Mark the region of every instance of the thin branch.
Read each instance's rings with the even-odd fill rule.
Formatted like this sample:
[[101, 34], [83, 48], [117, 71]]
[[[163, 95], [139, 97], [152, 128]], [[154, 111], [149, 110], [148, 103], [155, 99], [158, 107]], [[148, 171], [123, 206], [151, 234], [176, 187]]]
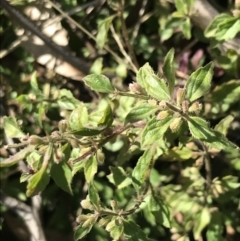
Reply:
[[[11, 44], [8, 48], [0, 51], [0, 58], [2, 58], [9, 54], [10, 53], [15, 49], [21, 45], [22, 43], [23, 42], [28, 40], [29, 38], [29, 37], [25, 35], [20, 37], [17, 40], [12, 43]], [[78, 6], [68, 11], [67, 14], [70, 16], [75, 14], [91, 6], [94, 6], [100, 2], [102, 0], [94, 0], [94, 1], [87, 3], [83, 4], [80, 6]], [[44, 22], [42, 28], [43, 29], [44, 29], [50, 25], [61, 21], [63, 17], [64, 16], [58, 16], [54, 18], [47, 22]]]
[[1, 50], [0, 53], [0, 59], [6, 56], [20, 46], [22, 43], [23, 42], [28, 40], [28, 36], [24, 35], [24, 36], [19, 37], [16, 41], [12, 42], [10, 46], [6, 49]]
[[0, 190], [0, 202], [5, 205], [10, 209], [17, 213], [19, 217], [21, 217], [27, 227], [28, 230], [31, 236], [31, 241], [46, 241], [46, 239], [42, 229], [39, 225], [34, 216], [30, 207], [24, 203], [12, 197], [8, 196]]
[[148, 0], [143, 0], [141, 8], [139, 12], [139, 19], [137, 23], [134, 28], [133, 33], [131, 38], [131, 42], [133, 42], [137, 36], [138, 34], [138, 32], [142, 22], [141, 19], [142, 21], [142, 17], [144, 14], [146, 5], [147, 5]]
[[124, 48], [122, 44], [122, 42], [119, 37], [115, 31], [114, 27], [113, 26], [112, 24], [110, 27], [110, 29], [112, 33], [113, 37], [115, 40], [120, 50], [123, 55], [127, 60], [131, 66], [135, 73], [137, 73], [137, 69], [133, 62], [132, 61], [131, 57], [128, 55]]
[[119, 11], [120, 18], [122, 29], [123, 38], [124, 38], [126, 44], [129, 51], [130, 56], [133, 61], [134, 64], [136, 69], [139, 69], [139, 65], [138, 63], [134, 52], [128, 36], [126, 25], [123, 14], [124, 12], [124, 0], [119, 0], [120, 12]]
[[124, 92], [116, 90], [114, 94], [116, 95], [125, 96], [136, 98], [147, 100], [149, 99], [149, 96], [145, 95], [137, 94], [126, 92]]
[[[54, 9], [55, 8], [59, 13], [61, 13], [64, 18], [68, 19], [72, 24], [78, 28], [83, 32], [89, 37], [95, 41], [96, 43], [96, 38], [86, 29], [81, 25], [78, 23], [73, 19], [66, 13], [59, 8], [55, 3], [49, 0], [46, 0], [46, 2], [50, 3]], [[112, 54], [115, 59], [118, 63], [122, 63], [124, 62], [110, 47], [106, 46], [102, 47], [111, 54]]]

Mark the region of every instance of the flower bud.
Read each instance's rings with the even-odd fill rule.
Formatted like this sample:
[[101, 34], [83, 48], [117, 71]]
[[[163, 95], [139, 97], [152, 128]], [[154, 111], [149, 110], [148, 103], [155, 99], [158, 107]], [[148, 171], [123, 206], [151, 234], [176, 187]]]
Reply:
[[103, 154], [102, 150], [98, 149], [100, 150], [97, 150], [96, 157], [97, 157], [97, 161], [101, 164], [104, 163], [105, 157], [104, 152]]
[[60, 91], [59, 90], [55, 90], [53, 94], [53, 98], [54, 100], [58, 99], [59, 95], [60, 95]]
[[133, 83], [129, 84], [129, 90], [134, 93], [139, 93], [139, 94], [143, 92], [142, 88], [139, 84], [135, 82], [136, 83]]
[[65, 132], [68, 126], [67, 121], [65, 120], [61, 120], [60, 122], [59, 120], [58, 126], [59, 130], [61, 133]]
[[159, 103], [159, 107], [160, 106], [162, 110], [166, 109], [167, 105], [165, 100], [163, 100]]
[[94, 208], [90, 201], [86, 199], [85, 199], [81, 201], [81, 205], [83, 209], [94, 210]]
[[32, 145], [38, 145], [44, 143], [44, 142], [41, 137], [40, 137], [36, 135], [31, 135], [28, 140], [28, 143]]
[[177, 106], [180, 107], [182, 102], [183, 102], [185, 95], [185, 89], [181, 88], [180, 87], [177, 91], [177, 97], [176, 98]]
[[53, 158], [55, 163], [57, 163], [57, 164], [64, 160], [65, 156], [66, 155], [62, 152], [61, 148], [58, 148], [54, 153]]
[[88, 218], [89, 220], [89, 215], [82, 215], [82, 214], [78, 216], [76, 220], [78, 223], [81, 223], [87, 220]]
[[107, 217], [102, 218], [98, 221], [98, 225], [101, 227], [103, 227], [107, 225], [110, 221], [112, 217], [111, 216], [107, 216]]
[[113, 211], [114, 210], [115, 212], [116, 208], [116, 201], [115, 200], [111, 200], [110, 204]]
[[158, 116], [157, 114], [157, 119], [159, 120], [163, 120], [164, 119], [170, 115], [170, 112], [168, 110], [164, 111], [159, 112]]
[[188, 111], [191, 112], [197, 112], [201, 111], [202, 107], [202, 104], [198, 103], [200, 102], [195, 102], [189, 107]]
[[82, 225], [82, 227], [89, 227], [93, 225], [96, 221], [97, 220], [97, 216], [93, 215], [91, 215]]
[[172, 121], [170, 125], [170, 129], [174, 132], [176, 132], [180, 127], [182, 123], [182, 117], [178, 117], [176, 118]]
[[153, 106], [156, 106], [157, 105], [157, 101], [153, 99], [149, 99], [151, 100], [148, 100], [148, 103]]
[[184, 100], [182, 103], [182, 109], [183, 113], [186, 113], [188, 111], [189, 103], [187, 100]]
[[61, 136], [60, 135], [58, 131], [53, 131], [51, 134], [52, 139], [53, 138], [57, 138]]

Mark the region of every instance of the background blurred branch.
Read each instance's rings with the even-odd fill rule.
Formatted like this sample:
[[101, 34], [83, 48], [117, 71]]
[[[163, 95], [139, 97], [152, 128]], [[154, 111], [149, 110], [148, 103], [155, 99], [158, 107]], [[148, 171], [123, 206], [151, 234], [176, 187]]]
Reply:
[[30, 234], [30, 240], [33, 241], [45, 241], [46, 239], [43, 230], [41, 226], [39, 226], [39, 222], [36, 219], [32, 211], [32, 208], [27, 205], [24, 203], [14, 198], [7, 195], [3, 192], [0, 189], [0, 202], [4, 205], [5, 205], [10, 209], [16, 213], [24, 222]]

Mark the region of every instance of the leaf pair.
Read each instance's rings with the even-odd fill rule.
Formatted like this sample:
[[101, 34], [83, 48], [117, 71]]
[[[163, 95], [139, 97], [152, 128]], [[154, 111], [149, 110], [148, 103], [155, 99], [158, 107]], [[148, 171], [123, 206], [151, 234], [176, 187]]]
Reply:
[[79, 106], [77, 109], [73, 110], [69, 118], [69, 125], [72, 131], [71, 133], [76, 135], [89, 136], [97, 135], [104, 131], [107, 127], [110, 127], [113, 121], [113, 114], [110, 105], [109, 106], [108, 104], [103, 113], [102, 118], [98, 121], [97, 126], [89, 126], [88, 123], [89, 115], [88, 117], [88, 112], [86, 106], [82, 103], [81, 102]]
[[[164, 78], [160, 78], [155, 74], [151, 68], [148, 63], [139, 69], [139, 71], [137, 74], [137, 81], [146, 91], [149, 95], [158, 100], [168, 100], [172, 99], [174, 91], [175, 84], [176, 78], [175, 80], [174, 59], [174, 51], [172, 48], [167, 54], [165, 58], [163, 68]], [[191, 74], [187, 81], [185, 85], [186, 93], [186, 99], [192, 102], [201, 97], [209, 90], [213, 72], [213, 65], [214, 64], [210, 63], [205, 66], [200, 68]]]

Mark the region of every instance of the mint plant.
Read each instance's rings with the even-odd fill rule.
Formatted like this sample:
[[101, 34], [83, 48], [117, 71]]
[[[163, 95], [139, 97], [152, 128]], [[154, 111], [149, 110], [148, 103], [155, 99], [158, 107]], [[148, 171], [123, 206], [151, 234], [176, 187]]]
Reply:
[[[3, 126], [7, 138], [16, 138], [21, 142], [6, 146], [6, 148], [19, 148], [16, 154], [0, 161], [1, 169], [15, 165], [23, 160], [28, 166], [30, 171], [21, 174], [20, 182], [26, 182], [26, 197], [37, 195], [47, 189], [52, 177], [56, 185], [69, 194], [74, 195], [72, 182], [76, 173], [83, 173], [87, 186], [87, 194], [84, 199], [80, 200], [82, 212], [76, 217], [78, 224], [75, 233], [75, 240], [79, 240], [88, 234], [94, 226], [98, 225], [107, 231], [113, 240], [119, 240], [123, 235], [128, 240], [151, 240], [151, 233], [144, 231], [142, 226], [134, 221], [139, 212], [143, 212], [145, 220], [155, 227], [159, 225], [171, 230], [173, 236], [188, 240], [187, 232], [193, 230], [194, 237], [197, 241], [206, 227], [208, 240], [215, 240], [221, 233], [223, 229], [215, 229], [215, 225], [222, 226], [224, 221], [221, 211], [215, 208], [215, 203], [221, 200], [220, 196], [233, 194], [240, 186], [237, 177], [229, 175], [222, 178], [212, 178], [211, 169], [211, 158], [218, 155], [222, 151], [226, 153], [234, 152], [239, 153], [239, 148], [226, 138], [227, 129], [234, 118], [230, 115], [223, 119], [213, 129], [202, 114], [205, 110], [200, 98], [206, 97], [211, 85], [211, 81], [213, 73], [213, 62], [199, 68], [189, 76], [183, 87], [175, 87], [176, 81], [174, 63], [174, 52], [173, 48], [166, 55], [162, 69], [163, 75], [157, 75], [148, 63], [141, 67], [136, 74], [136, 81], [129, 85], [129, 91], [121, 91], [113, 85], [108, 77], [100, 74], [92, 74], [82, 78], [86, 85], [96, 92], [101, 93], [101, 98], [95, 108], [74, 98], [70, 93], [63, 89], [59, 90], [58, 94], [49, 99], [39, 87], [34, 74], [31, 81], [33, 91], [38, 97], [37, 102], [33, 101], [31, 108], [36, 108], [40, 126], [44, 126], [40, 119], [46, 109], [42, 107], [57, 105], [71, 113], [58, 123], [58, 129], [50, 132], [45, 136], [27, 134], [22, 131], [14, 117], [4, 117]], [[115, 186], [116, 197], [104, 202], [98, 189], [99, 180], [104, 177], [99, 176], [99, 168], [109, 163], [105, 151], [107, 149], [117, 153], [109, 167], [108, 181]], [[184, 185], [167, 184], [173, 177], [164, 174], [160, 175], [156, 165], [162, 160], [183, 163], [188, 160], [192, 161], [193, 165], [183, 167], [180, 176]], [[131, 200], [117, 197], [120, 190], [124, 190], [127, 196], [132, 196]], [[18, 96], [18, 102], [23, 103], [29, 96]], [[135, 156], [138, 160], [134, 166], [130, 166], [130, 161]], [[182, 227], [176, 220], [176, 216], [184, 219]], [[201, 175], [200, 168], [205, 165], [205, 176]]]

